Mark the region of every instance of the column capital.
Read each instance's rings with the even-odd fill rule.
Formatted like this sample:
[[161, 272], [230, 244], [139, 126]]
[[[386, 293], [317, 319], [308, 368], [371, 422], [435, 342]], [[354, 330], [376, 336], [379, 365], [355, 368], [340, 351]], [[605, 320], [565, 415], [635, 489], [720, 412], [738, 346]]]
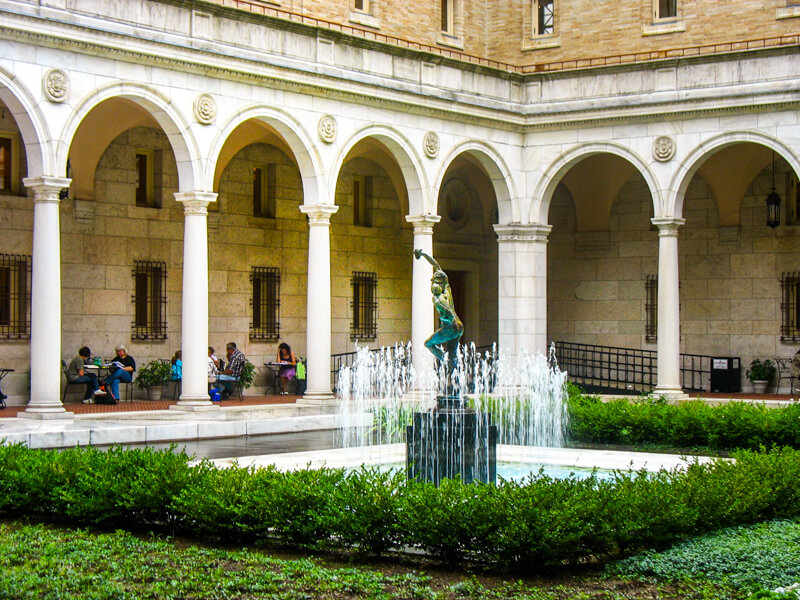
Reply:
[[338, 206], [331, 204], [318, 204], [314, 205], [301, 205], [299, 208], [300, 211], [308, 216], [309, 225], [329, 225], [331, 216], [337, 212], [339, 208]]
[[50, 176], [43, 175], [43, 176], [22, 179], [24, 186], [32, 190], [34, 202], [46, 202], [59, 203], [60, 199], [59, 194], [61, 190], [70, 186], [71, 179], [67, 178]]
[[174, 194], [176, 200], [184, 205], [184, 214], [194, 214], [207, 215], [207, 207], [210, 202], [215, 202], [218, 196], [218, 193], [199, 191], [190, 191], [186, 192], [178, 192]]
[[547, 242], [548, 235], [552, 229], [551, 225], [536, 223], [530, 224], [512, 223], [510, 224], [496, 224], [493, 226], [498, 238], [499, 243], [511, 241], [538, 242]]
[[418, 215], [406, 215], [404, 220], [413, 225], [414, 234], [426, 234], [433, 235], [433, 227], [440, 222], [441, 218], [440, 216], [431, 214], [422, 214]]
[[659, 236], [670, 237], [676, 237], [679, 232], [679, 228], [685, 224], [685, 219], [672, 217], [655, 217], [651, 219], [651, 223], [657, 227], [659, 231]]

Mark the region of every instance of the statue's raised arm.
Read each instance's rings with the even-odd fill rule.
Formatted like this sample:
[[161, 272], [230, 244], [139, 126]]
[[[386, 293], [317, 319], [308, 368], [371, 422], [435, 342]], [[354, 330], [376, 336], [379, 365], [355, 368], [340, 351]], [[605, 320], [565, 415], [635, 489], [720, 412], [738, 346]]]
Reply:
[[430, 256], [420, 249], [414, 249], [414, 255], [416, 259], [423, 257], [433, 266], [435, 270], [444, 271], [439, 264], [434, 258]]

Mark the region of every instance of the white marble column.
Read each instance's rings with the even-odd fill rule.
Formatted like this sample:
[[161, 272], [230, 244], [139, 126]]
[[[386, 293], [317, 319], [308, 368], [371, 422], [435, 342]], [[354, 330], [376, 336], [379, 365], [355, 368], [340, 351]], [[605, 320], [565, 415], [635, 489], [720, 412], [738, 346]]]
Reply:
[[680, 335], [679, 290], [678, 237], [680, 227], [685, 223], [684, 219], [656, 217], [650, 220], [659, 229], [658, 296], [658, 307], [657, 356], [658, 376], [657, 385], [653, 394], [666, 396], [671, 399], [685, 397], [681, 387], [680, 364]]
[[[409, 258], [412, 262], [412, 303], [411, 324], [412, 364], [417, 374], [416, 387], [421, 388], [426, 387], [430, 382], [426, 381], [424, 375], [432, 370], [433, 364], [433, 355], [424, 347], [424, 342], [434, 332], [434, 314], [430, 289], [431, 285], [432, 267], [428, 261], [423, 259], [415, 259], [413, 255]], [[433, 257], [433, 227], [440, 221], [441, 217], [434, 215], [408, 215], [405, 220], [413, 225], [414, 238], [413, 249], [419, 249]]]
[[31, 398], [26, 410], [17, 415], [24, 418], [43, 419], [71, 418], [73, 414], [65, 410], [61, 400], [61, 296], [59, 194], [60, 190], [69, 186], [71, 180], [64, 178], [42, 176], [23, 180], [24, 185], [32, 191], [34, 204], [31, 293], [31, 331], [30, 354], [31, 376]]
[[499, 348], [513, 356], [523, 349], [531, 353], [547, 353], [547, 237], [552, 227], [544, 224], [510, 224], [493, 226], [498, 237], [498, 318]]
[[338, 210], [338, 206], [327, 204], [319, 204], [311, 206], [301, 206], [299, 210], [308, 216], [309, 230], [307, 302], [307, 342], [306, 346], [307, 364], [307, 389], [303, 398], [297, 402], [311, 404], [323, 404], [332, 402], [334, 398], [331, 389], [331, 281], [330, 258], [330, 218]]
[[175, 199], [184, 206], [183, 268], [181, 349], [182, 355], [182, 372], [181, 393], [179, 402], [170, 409], [192, 411], [218, 410], [220, 406], [212, 404], [208, 392], [207, 360], [209, 309], [207, 212], [208, 203], [216, 201], [217, 194], [212, 192], [193, 191], [175, 193]]

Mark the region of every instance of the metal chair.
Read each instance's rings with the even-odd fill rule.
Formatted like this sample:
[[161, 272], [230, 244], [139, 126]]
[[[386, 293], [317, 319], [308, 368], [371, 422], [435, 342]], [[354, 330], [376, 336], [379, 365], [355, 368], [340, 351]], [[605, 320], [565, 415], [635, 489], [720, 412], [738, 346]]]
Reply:
[[65, 400], [69, 386], [78, 386], [85, 392], [87, 384], [86, 382], [71, 382], [68, 377], [68, 366], [65, 360], [61, 360], [62, 371], [64, 375], [66, 382], [62, 399], [62, 405], [65, 401]]
[[776, 393], [780, 393], [781, 381], [788, 379], [789, 381], [789, 394], [795, 394], [794, 382], [795, 376], [792, 371], [793, 363], [793, 357], [776, 357], [774, 360], [776, 364], [778, 373]]

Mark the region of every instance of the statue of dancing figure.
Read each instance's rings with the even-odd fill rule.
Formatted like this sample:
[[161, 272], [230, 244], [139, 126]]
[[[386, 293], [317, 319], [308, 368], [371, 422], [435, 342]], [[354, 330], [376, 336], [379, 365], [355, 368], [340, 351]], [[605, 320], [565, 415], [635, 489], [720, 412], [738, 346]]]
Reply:
[[433, 297], [433, 303], [440, 320], [440, 327], [425, 341], [425, 345], [436, 358], [443, 360], [446, 352], [448, 357], [447, 362], [447, 373], [452, 373], [456, 365], [459, 340], [463, 333], [464, 327], [454, 309], [452, 293], [447, 276], [436, 260], [419, 249], [415, 249], [414, 254], [417, 259], [423, 257], [435, 268], [431, 281], [431, 290]]

